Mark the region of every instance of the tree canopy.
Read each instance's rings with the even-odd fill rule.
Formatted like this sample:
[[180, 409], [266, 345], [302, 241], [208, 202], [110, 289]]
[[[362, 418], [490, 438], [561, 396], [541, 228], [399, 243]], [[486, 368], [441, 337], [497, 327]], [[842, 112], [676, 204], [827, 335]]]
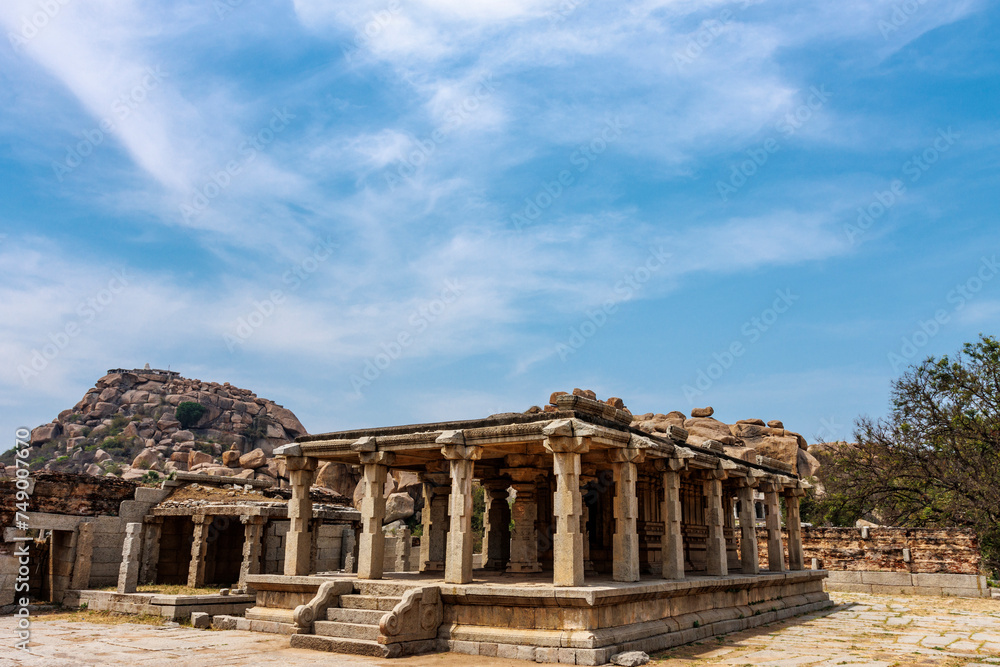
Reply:
[[175, 416], [183, 428], [189, 428], [195, 425], [201, 418], [207, 410], [204, 406], [196, 402], [186, 401], [179, 404], [175, 412]]
[[919, 365], [912, 366], [891, 385], [891, 415], [882, 419], [858, 418], [854, 433], [855, 442], [830, 445], [820, 457], [822, 464], [818, 477], [826, 493], [810, 505], [810, 519], [815, 523], [852, 526], [857, 519], [865, 518], [889, 525], [924, 527], [962, 526], [975, 529], [979, 536], [984, 566], [996, 574], [1000, 568], [1000, 340], [982, 335], [977, 342], [967, 343], [955, 357], [929, 358]]

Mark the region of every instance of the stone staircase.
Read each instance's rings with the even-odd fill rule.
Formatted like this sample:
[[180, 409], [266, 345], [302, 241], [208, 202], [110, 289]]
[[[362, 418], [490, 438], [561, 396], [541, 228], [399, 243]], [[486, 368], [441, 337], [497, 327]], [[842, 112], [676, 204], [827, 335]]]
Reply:
[[291, 647], [349, 654], [389, 658], [435, 651], [437, 646], [437, 629], [441, 622], [443, 609], [438, 587], [416, 587], [407, 584], [357, 581], [354, 585], [354, 593], [339, 595], [335, 603], [327, 607], [322, 617], [313, 621], [311, 632], [291, 635]]

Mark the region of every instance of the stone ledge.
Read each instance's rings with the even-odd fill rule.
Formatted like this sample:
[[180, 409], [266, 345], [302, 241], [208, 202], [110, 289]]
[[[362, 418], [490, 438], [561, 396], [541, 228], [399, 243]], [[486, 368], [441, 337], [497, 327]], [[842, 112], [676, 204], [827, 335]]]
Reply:
[[[821, 610], [834, 606], [830, 600], [820, 600], [804, 604], [792, 606], [744, 618], [705, 624], [681, 630], [670, 630], [635, 639], [596, 648], [570, 647], [563, 645], [534, 646], [494, 641], [479, 641], [446, 637], [439, 638], [438, 649], [457, 653], [561, 664], [594, 665], [605, 665], [613, 654], [625, 651], [641, 650], [649, 653], [719, 635], [757, 627], [796, 616]], [[567, 635], [559, 631], [545, 631], [554, 635]], [[651, 622], [650, 630], [654, 629], [656, 622]]]
[[878, 594], [943, 596], [981, 598], [989, 597], [990, 593], [987, 587], [986, 577], [978, 575], [939, 573], [879, 572], [871, 571], [830, 571], [825, 586], [826, 590]]

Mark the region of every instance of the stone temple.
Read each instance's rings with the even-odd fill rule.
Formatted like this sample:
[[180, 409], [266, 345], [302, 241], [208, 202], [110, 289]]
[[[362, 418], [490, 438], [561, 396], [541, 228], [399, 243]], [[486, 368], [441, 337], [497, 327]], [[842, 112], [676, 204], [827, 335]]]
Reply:
[[[634, 428], [629, 411], [585, 396], [562, 394], [544, 411], [495, 415], [484, 419], [376, 428], [303, 436], [274, 452], [285, 460], [291, 483], [283, 574], [248, 574], [245, 584], [256, 593], [255, 605], [242, 617], [215, 615], [215, 626], [289, 634], [294, 647], [388, 657], [439, 650], [580, 665], [602, 665], [615, 653], [632, 650], [653, 651], [783, 619], [831, 605], [822, 585], [827, 572], [805, 568], [798, 506], [807, 486], [786, 463], [762, 456], [735, 458], [715, 441], [689, 445], [686, 430], [675, 426], [655, 435]], [[356, 571], [311, 573], [314, 560], [313, 509], [308, 491], [317, 466], [324, 460], [358, 466], [362, 474], [361, 529], [357, 539]], [[416, 472], [424, 485], [419, 572], [385, 572], [384, 485], [392, 469]], [[473, 480], [484, 486], [486, 501], [482, 568], [473, 568]], [[760, 566], [753, 499], [764, 495], [767, 569]]]

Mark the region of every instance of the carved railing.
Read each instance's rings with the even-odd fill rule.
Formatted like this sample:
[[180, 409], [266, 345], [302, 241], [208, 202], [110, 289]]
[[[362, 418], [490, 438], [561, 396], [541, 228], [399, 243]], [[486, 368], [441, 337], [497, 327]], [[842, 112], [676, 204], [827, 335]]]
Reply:
[[443, 605], [440, 595], [440, 589], [436, 585], [408, 590], [393, 610], [382, 617], [379, 624], [381, 643], [393, 643], [431, 639], [436, 638], [438, 628], [443, 619]]
[[349, 582], [328, 581], [321, 584], [314, 597], [306, 604], [297, 606], [293, 613], [293, 622], [299, 634], [312, 634], [315, 621], [323, 617], [329, 607], [339, 602], [339, 596], [353, 592], [353, 585]]

